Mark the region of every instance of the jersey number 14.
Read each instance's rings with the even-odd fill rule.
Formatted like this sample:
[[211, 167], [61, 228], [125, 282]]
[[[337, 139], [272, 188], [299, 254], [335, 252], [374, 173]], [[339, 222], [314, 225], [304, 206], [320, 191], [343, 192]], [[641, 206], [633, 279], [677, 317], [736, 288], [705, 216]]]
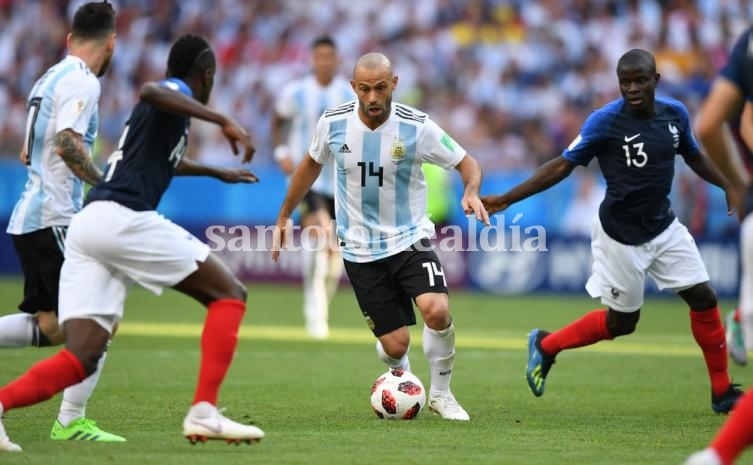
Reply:
[[[123, 159], [123, 148], [130, 126], [126, 125], [118, 143], [118, 148], [109, 156], [107, 161], [108, 165], [108, 170], [104, 180], [106, 182], [110, 181], [112, 178], [119, 161]], [[175, 147], [171, 152], [169, 159], [175, 169], [179, 165], [185, 153], [187, 145], [186, 135], [183, 134]]]

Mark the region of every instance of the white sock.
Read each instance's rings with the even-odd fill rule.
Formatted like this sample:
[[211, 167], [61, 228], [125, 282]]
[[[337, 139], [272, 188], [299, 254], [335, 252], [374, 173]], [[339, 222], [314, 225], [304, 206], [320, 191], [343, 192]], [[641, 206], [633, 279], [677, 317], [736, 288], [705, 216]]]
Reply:
[[107, 350], [105, 350], [99, 360], [97, 365], [97, 369], [91, 375], [81, 382], [65, 389], [58, 416], [58, 420], [64, 428], [72, 422], [77, 419], [85, 416], [87, 403], [93, 392], [97, 384], [107, 356]]
[[411, 370], [409, 359], [409, 354], [410, 346], [406, 351], [406, 352], [400, 359], [396, 359], [391, 357], [385, 352], [381, 342], [377, 338], [376, 344], [376, 348], [379, 359], [389, 366], [390, 369], [399, 369], [410, 372]]
[[30, 346], [34, 345], [35, 335], [37, 331], [36, 318], [34, 315], [23, 313], [17, 313], [0, 317], [0, 348], [17, 348]]
[[740, 228], [740, 244], [742, 264], [742, 272], [740, 284], [740, 293], [739, 302], [741, 327], [744, 338], [744, 344], [747, 351], [753, 350], [753, 289], [751, 289], [753, 282], [753, 215], [748, 215], [743, 221]]
[[337, 253], [328, 253], [328, 260], [326, 278], [326, 285], [327, 301], [330, 302], [337, 291], [344, 268], [343, 262], [339, 252]]
[[431, 380], [430, 397], [448, 392], [450, 384], [455, 355], [455, 347], [454, 324], [451, 323], [449, 327], [441, 331], [434, 330], [425, 325], [423, 331], [423, 347], [425, 355], [429, 363]]
[[308, 250], [302, 249], [304, 281], [304, 316], [308, 327], [326, 327], [328, 323], [328, 303], [326, 287], [327, 255], [326, 250]]

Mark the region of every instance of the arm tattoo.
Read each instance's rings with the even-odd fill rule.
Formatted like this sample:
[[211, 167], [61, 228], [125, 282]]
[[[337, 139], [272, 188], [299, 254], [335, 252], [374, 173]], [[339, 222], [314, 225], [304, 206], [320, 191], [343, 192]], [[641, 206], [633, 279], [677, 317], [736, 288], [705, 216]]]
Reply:
[[89, 156], [80, 138], [72, 133], [70, 130], [63, 130], [55, 135], [55, 147], [58, 149], [58, 153], [69, 168], [77, 177], [91, 185], [96, 185], [102, 180], [103, 176], [102, 172]]

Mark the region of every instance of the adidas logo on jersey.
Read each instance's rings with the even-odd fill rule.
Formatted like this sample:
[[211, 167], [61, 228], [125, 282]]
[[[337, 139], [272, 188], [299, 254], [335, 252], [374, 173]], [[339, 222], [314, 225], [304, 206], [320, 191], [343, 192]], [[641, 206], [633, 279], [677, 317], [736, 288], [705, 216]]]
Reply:
[[352, 153], [347, 144], [344, 144], [340, 147], [339, 152], [340, 153]]

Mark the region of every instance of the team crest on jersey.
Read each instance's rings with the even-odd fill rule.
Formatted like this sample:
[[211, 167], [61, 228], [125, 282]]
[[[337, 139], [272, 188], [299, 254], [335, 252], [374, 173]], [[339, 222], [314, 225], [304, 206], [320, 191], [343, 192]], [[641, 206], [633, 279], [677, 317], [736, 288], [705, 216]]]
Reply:
[[391, 148], [391, 158], [393, 163], [398, 163], [404, 159], [406, 155], [407, 151], [406, 145], [398, 138], [393, 141]]
[[669, 131], [672, 135], [673, 139], [673, 146], [675, 149], [679, 147], [679, 132], [676, 126], [675, 127], [672, 123], [668, 123], [668, 127]]

